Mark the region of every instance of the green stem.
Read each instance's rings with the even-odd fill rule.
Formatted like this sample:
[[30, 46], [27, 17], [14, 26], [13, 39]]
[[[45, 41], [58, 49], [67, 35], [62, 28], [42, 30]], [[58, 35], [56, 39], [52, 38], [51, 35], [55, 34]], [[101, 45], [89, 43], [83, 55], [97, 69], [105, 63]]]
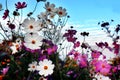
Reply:
[[16, 62], [14, 59], [14, 56], [11, 55], [10, 57], [12, 62], [13, 61], [19, 69], [20, 71], [21, 69], [21, 68]]
[[58, 55], [59, 55], [57, 52], [55, 58], [56, 56], [56, 69], [57, 69], [60, 76], [60, 80], [64, 80], [62, 78], [62, 71], [60, 69], [59, 63], [58, 59], [59, 59]]
[[30, 80], [31, 74], [33, 72], [30, 72], [28, 76], [27, 80]]
[[6, 32], [2, 26], [0, 21], [0, 27], [4, 33], [7, 38], [9, 39], [9, 37], [6, 33]]
[[8, 9], [7, 2], [7, 0], [6, 0], [5, 4], [6, 2], [6, 9]]
[[37, 7], [38, 2], [37, 2], [33, 11], [33, 13], [34, 13]]

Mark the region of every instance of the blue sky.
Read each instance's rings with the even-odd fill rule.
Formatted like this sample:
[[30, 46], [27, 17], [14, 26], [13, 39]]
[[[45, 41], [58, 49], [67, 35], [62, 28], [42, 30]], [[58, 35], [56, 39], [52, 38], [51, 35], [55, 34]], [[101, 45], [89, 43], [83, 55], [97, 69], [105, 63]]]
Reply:
[[[57, 7], [61, 6], [65, 8], [66, 8], [68, 13], [71, 17], [68, 21], [68, 25], [72, 25], [76, 27], [80, 32], [85, 31], [89, 31], [92, 38], [93, 36], [96, 39], [100, 37], [100, 36], [104, 36], [104, 37], [102, 38], [105, 39], [106, 37], [104, 35], [106, 34], [100, 30], [102, 29], [96, 24], [100, 21], [110, 21], [111, 19], [115, 20], [114, 24], [118, 24], [120, 19], [120, 10], [119, 6], [120, 4], [120, 0], [48, 0], [49, 2], [54, 3]], [[36, 5], [36, 0], [12, 0], [8, 0], [8, 6], [11, 11], [15, 9], [14, 4], [19, 1], [23, 2], [24, 1], [29, 5], [27, 7], [23, 12], [27, 13], [33, 10], [34, 8], [35, 3]], [[38, 14], [34, 14], [37, 16], [40, 12], [44, 11], [43, 7], [44, 5], [44, 3], [42, 2], [38, 4], [36, 12]], [[0, 2], [3, 6], [3, 9], [5, 9], [5, 0], [0, 0]], [[0, 18], [2, 17], [4, 10], [0, 12]]]
[[58, 5], [61, 5], [67, 9], [68, 11], [68, 15], [69, 13], [71, 17], [70, 21], [73, 21], [79, 23], [84, 23], [84, 21], [89, 20], [108, 20], [113, 19], [117, 20], [120, 19], [120, 8], [118, 7], [120, 4], [120, 0], [68, 0], [70, 1], [66, 0], [51, 0], [49, 1], [54, 2]]
[[[71, 16], [70, 21], [73, 22], [74, 20], [74, 23], [84, 23], [84, 21], [89, 20], [108, 20], [112, 19], [119, 20], [120, 16], [120, 10], [119, 6], [120, 4], [120, 0], [47, 0], [51, 2], [51, 3], [55, 3], [57, 7], [58, 6], [62, 6], [66, 8], [69, 15]], [[12, 9], [14, 9], [14, 3], [19, 1], [23, 2], [23, 1], [27, 2], [28, 6], [27, 10], [32, 10], [32, 9], [35, 4], [36, 0], [8, 0], [8, 7]], [[4, 10], [5, 8], [4, 3], [5, 5], [5, 0], [0, 0], [0, 3], [2, 3]], [[44, 4], [43, 3], [39, 3], [39, 5], [37, 8], [40, 9], [36, 11], [40, 11], [41, 8], [42, 10], [42, 7], [38, 7]]]

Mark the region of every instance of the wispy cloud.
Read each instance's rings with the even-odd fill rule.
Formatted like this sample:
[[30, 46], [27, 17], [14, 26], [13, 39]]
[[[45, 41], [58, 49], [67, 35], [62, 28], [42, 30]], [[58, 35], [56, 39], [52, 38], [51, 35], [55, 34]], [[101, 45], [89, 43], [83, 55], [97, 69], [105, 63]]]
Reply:
[[[106, 31], [105, 33], [100, 26], [100, 25], [97, 24], [98, 20], [87, 20], [83, 23], [85, 24], [81, 24], [77, 23], [75, 24], [71, 22], [72, 23], [67, 24], [67, 26], [72, 26], [70, 25], [74, 26], [74, 30], [75, 28], [78, 32], [76, 36], [77, 38], [78, 36], [78, 40], [82, 42], [83, 41], [83, 37], [79, 34], [84, 31], [89, 32], [89, 36], [87, 37], [86, 38], [86, 42], [87, 42], [91, 45], [95, 45], [96, 42], [107, 42], [112, 43], [112, 39], [110, 37], [109, 38], [107, 33], [106, 35]], [[113, 30], [115, 26], [115, 24], [111, 24], [110, 26], [112, 31]]]

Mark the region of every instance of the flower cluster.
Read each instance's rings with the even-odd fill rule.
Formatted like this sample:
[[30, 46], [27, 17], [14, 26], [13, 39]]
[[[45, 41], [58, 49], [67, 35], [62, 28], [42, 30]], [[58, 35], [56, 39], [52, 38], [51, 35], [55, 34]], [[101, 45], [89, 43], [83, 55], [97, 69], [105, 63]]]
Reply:
[[[92, 48], [86, 40], [87, 37], [89, 37], [89, 32], [83, 32], [79, 33], [79, 37], [83, 37], [83, 41], [79, 41], [79, 40], [76, 35], [78, 33], [76, 29], [72, 26], [64, 32], [64, 28], [69, 17], [70, 17], [67, 12], [65, 8], [61, 7], [56, 7], [56, 5], [49, 2], [46, 2], [46, 0], [36, 0], [36, 4], [35, 7], [33, 11], [28, 13], [26, 17], [23, 17], [23, 15], [22, 11], [23, 11], [25, 7], [26, 9], [28, 4], [25, 2], [18, 2], [14, 4], [15, 9], [12, 13], [12, 16], [11, 14], [11, 10], [9, 10], [6, 6], [6, 8], [3, 14], [2, 18], [5, 22], [6, 20], [6, 25], [3, 25], [1, 21], [0, 24], [0, 33], [1, 37], [0, 46], [0, 80], [54, 80], [71, 80], [75, 79], [76, 80], [100, 80], [104, 78], [104, 79], [111, 80], [119, 80], [120, 78], [120, 48], [119, 37], [120, 25], [118, 24], [115, 29], [114, 32], [109, 30], [111, 29], [109, 27], [110, 23], [109, 22], [105, 22], [99, 23], [103, 29], [107, 33], [108, 33], [110, 38], [113, 39], [112, 47], [108, 42], [96, 42], [96, 45], [97, 49]], [[40, 13], [40, 14], [35, 15], [38, 17], [36, 19], [33, 14], [36, 10], [36, 8], [40, 2], [45, 2], [45, 6], [44, 7], [45, 11]], [[112, 59], [106, 59], [107, 55], [104, 54], [104, 50], [107, 50], [115, 55]], [[2, 4], [0, 4], [0, 11], [2, 11]], [[65, 56], [65, 58], [61, 57], [60, 58], [61, 54]], [[6, 1], [6, 5], [7, 7], [7, 0]], [[69, 44], [69, 46], [66, 45]], [[14, 18], [11, 17], [13, 16]]]

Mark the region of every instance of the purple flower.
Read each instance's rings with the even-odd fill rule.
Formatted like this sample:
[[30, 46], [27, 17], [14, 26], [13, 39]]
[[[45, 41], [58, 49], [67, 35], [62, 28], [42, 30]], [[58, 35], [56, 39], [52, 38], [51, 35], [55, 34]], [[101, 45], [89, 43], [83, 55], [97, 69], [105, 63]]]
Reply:
[[102, 43], [104, 42], [99, 42], [101, 43], [96, 43], [97, 46], [101, 48], [105, 47], [106, 48], [110, 51], [112, 51], [112, 50], [111, 46], [110, 48], [107, 42]]
[[98, 43], [95, 44], [99, 47], [102, 48], [104, 47], [102, 46], [106, 45], [102, 42]]
[[68, 42], [73, 42], [74, 43], [77, 39], [78, 38], [72, 37], [67, 37]]
[[76, 48], [80, 46], [80, 42], [78, 41], [74, 43], [74, 48]]
[[8, 23], [8, 27], [12, 30], [13, 29], [15, 29], [15, 25], [11, 23], [9, 25]]
[[117, 54], [119, 53], [119, 50], [120, 44], [118, 44], [115, 42], [113, 43], [114, 47], [114, 53]]
[[38, 60], [41, 61], [47, 58], [46, 55], [40, 55]]
[[47, 49], [48, 54], [50, 55], [56, 52], [58, 47], [55, 45]]
[[2, 18], [5, 20], [8, 16], [9, 14], [9, 10], [5, 10], [4, 14]]
[[62, 36], [66, 37], [75, 35], [77, 31], [75, 30], [67, 30], [69, 31]]
[[88, 36], [89, 34], [89, 32], [82, 32], [81, 35], [84, 36]]
[[69, 42], [73, 42], [74, 43], [75, 42], [77, 38], [73, 36], [75, 35], [77, 31], [75, 30], [67, 30], [67, 32], [62, 36], [65, 37], [66, 37], [68, 41]]
[[16, 8], [18, 9], [22, 9], [28, 6], [27, 5], [25, 2], [19, 2], [15, 4]]

